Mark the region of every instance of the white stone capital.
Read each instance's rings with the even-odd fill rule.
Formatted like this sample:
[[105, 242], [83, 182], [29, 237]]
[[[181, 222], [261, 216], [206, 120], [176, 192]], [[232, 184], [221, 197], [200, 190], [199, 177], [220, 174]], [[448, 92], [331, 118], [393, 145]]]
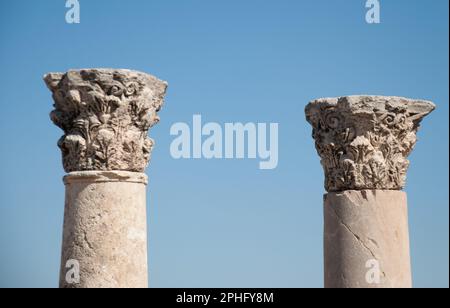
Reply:
[[162, 106], [167, 84], [148, 74], [129, 70], [103, 69], [85, 69], [81, 70], [71, 70], [66, 73], [50, 73], [43, 78], [53, 95], [55, 109], [51, 114], [51, 118], [54, 123], [63, 130], [65, 134], [60, 140], [58, 144], [62, 152], [64, 168], [67, 172], [96, 170], [101, 171], [119, 170], [123, 171], [144, 172], [149, 161], [154, 143], [148, 136], [148, 130], [160, 120], [157, 114]]
[[416, 135], [423, 118], [436, 109], [432, 102], [396, 97], [370, 96], [352, 96], [348, 97], [317, 99], [306, 106], [306, 114], [308, 122], [313, 126], [313, 134], [326, 178], [325, 187], [328, 192], [371, 189], [386, 190], [401, 190], [405, 186], [407, 170], [409, 166], [408, 157], [417, 142]]

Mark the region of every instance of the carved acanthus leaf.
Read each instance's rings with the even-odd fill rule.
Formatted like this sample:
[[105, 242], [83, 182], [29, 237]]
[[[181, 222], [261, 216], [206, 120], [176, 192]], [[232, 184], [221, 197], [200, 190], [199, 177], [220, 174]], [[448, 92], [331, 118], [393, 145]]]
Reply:
[[328, 192], [370, 189], [399, 190], [405, 186], [407, 172], [409, 164], [408, 157], [417, 141], [416, 136], [421, 120], [435, 109], [435, 105], [431, 102], [395, 97], [367, 96], [353, 96], [338, 98], [326, 98], [313, 101], [306, 108], [307, 121], [313, 126], [313, 135], [325, 174], [325, 187]]
[[94, 170], [105, 171], [109, 170], [143, 172], [148, 164], [154, 142], [148, 136], [148, 130], [159, 122], [158, 112], [162, 106], [167, 84], [150, 75], [130, 70], [98, 69], [89, 69], [85, 70], [72, 70], [64, 74], [60, 73], [50, 73], [43, 78], [53, 95], [55, 109], [51, 112], [51, 120], [63, 130], [65, 134], [58, 143], [62, 153], [65, 172]]

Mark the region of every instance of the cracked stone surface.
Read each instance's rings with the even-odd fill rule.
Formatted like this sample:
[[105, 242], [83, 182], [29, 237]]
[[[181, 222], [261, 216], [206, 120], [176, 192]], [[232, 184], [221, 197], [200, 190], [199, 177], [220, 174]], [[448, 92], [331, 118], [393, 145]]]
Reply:
[[[325, 287], [330, 288], [408, 288], [412, 287], [411, 267], [409, 249], [409, 240], [406, 193], [400, 191], [378, 190], [363, 190], [361, 191], [347, 191], [339, 193], [328, 193], [325, 197], [324, 208], [325, 230], [324, 242], [325, 252]], [[369, 283], [373, 280], [367, 280], [367, 276], [372, 267], [368, 267], [368, 262], [375, 261], [379, 263], [379, 283]]]
[[[111, 171], [107, 172], [95, 171], [69, 173], [64, 179], [66, 186], [66, 195], [60, 285], [63, 288], [146, 288], [148, 284], [147, 261], [146, 197], [147, 175], [140, 173]], [[65, 281], [68, 270], [65, 266], [69, 260], [77, 260], [80, 266], [80, 284], [72, 284]]]

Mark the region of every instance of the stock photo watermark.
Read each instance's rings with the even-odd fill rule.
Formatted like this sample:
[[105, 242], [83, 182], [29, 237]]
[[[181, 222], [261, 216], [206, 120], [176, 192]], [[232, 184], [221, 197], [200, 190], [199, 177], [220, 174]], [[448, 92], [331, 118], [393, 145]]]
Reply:
[[[365, 6], [367, 10], [365, 18], [368, 24], [381, 24], [381, 5], [380, 0], [366, 0]], [[80, 24], [80, 4], [79, 0], [66, 0], [65, 6], [68, 10], [65, 15], [65, 19], [68, 24]]]
[[218, 123], [210, 122], [203, 125], [201, 115], [193, 115], [192, 127], [187, 123], [181, 122], [173, 124], [170, 130], [170, 135], [177, 137], [171, 142], [170, 151], [172, 158], [177, 159], [259, 159], [259, 169], [264, 170], [270, 170], [275, 169], [278, 165], [278, 123], [225, 123], [223, 126]]
[[65, 278], [67, 284], [79, 284], [80, 282], [80, 265], [78, 261], [72, 259], [67, 261], [65, 266], [67, 270]]
[[191, 304], [200, 304], [204, 306], [208, 306], [211, 303], [233, 304], [234, 303], [256, 303], [260, 304], [265, 303], [274, 303], [274, 293], [251, 293], [247, 292], [243, 293], [234, 293], [230, 292], [211, 295], [212, 294], [189, 294], [183, 291], [183, 294], [179, 294], [176, 299], [176, 303]]
[[80, 22], [80, 2], [77, 0], [67, 0], [65, 6], [68, 9], [65, 16], [66, 23], [71, 24], [79, 24]]
[[369, 269], [366, 274], [365, 278], [367, 283], [371, 285], [376, 285], [381, 283], [381, 270], [379, 261], [374, 259], [371, 259], [366, 262], [366, 268]]
[[366, 15], [366, 22], [369, 24], [380, 24], [381, 22], [381, 5], [379, 0], [367, 0], [366, 3], [366, 8], [368, 9]]

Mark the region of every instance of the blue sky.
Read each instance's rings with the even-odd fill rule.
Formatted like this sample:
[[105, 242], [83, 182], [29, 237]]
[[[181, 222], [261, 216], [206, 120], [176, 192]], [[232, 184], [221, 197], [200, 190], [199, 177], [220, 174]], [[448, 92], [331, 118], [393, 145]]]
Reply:
[[[150, 177], [148, 196], [150, 287], [319, 287], [323, 286], [322, 243], [323, 226], [322, 215], [323, 174], [304, 113], [304, 106], [313, 98], [360, 94], [394, 95], [433, 100], [439, 108], [424, 121], [416, 150], [412, 153], [407, 191], [409, 196], [411, 242], [414, 282], [416, 287], [449, 287], [449, 119], [448, 0], [381, 0], [381, 25], [370, 25], [365, 22], [365, 0], [188, 0], [149, 1], [145, 0], [81, 0], [81, 25], [65, 24], [65, 1], [24, 1], [2, 0], [0, 4], [0, 53], [1, 117], [0, 126], [2, 171], [0, 175], [0, 287], [57, 287], [64, 201], [63, 171], [57, 141], [63, 133], [50, 122], [48, 115], [52, 108], [51, 97], [41, 78], [45, 73], [76, 68], [102, 67], [129, 68], [147, 72], [169, 82], [169, 90], [159, 124], [150, 133], [157, 143], [148, 173]], [[259, 170], [255, 160], [173, 160], [170, 155], [170, 126], [177, 122], [191, 122], [193, 114], [201, 114], [204, 121], [225, 122], [279, 122], [279, 164], [276, 170]]]

